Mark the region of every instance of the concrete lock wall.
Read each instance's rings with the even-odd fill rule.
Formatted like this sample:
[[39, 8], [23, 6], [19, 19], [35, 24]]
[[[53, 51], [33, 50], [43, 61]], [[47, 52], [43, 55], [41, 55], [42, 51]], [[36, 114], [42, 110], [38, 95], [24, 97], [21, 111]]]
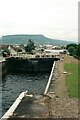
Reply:
[[[39, 72], [37, 71], [44, 72], [51, 72], [50, 75], [47, 85], [44, 92], [44, 95], [46, 95], [48, 91], [52, 76], [53, 70], [54, 72], [55, 65], [55, 61], [59, 60], [57, 59], [49, 59], [51, 58], [47, 59], [49, 58], [45, 59], [39, 59], [41, 58], [37, 59], [28, 59], [30, 60], [26, 59], [27, 60], [16, 58], [18, 59], [12, 58], [11, 59], [7, 59], [5, 63], [4, 61], [3, 67], [3, 71], [6, 69], [8, 73], [9, 72], [17, 72], [15, 71], [21, 72], [25, 71], [25, 72], [29, 71], [27, 72], [37, 72], [35, 71]], [[30, 97], [34, 96], [32, 95], [25, 94], [28, 92], [26, 91], [27, 92], [22, 92], [10, 108], [4, 115], [4, 116], [0, 119], [3, 120], [6, 118], [6, 120], [12, 115], [13, 115], [13, 113], [21, 101], [25, 95]], [[7, 67], [7, 69], [5, 68]]]
[[[8, 65], [6, 61], [1, 62], [0, 65], [2, 65], [0, 66], [1, 67], [1, 71], [2, 71], [2, 79], [8, 73], [8, 69], [9, 69]], [[2, 66], [2, 67], [1, 66]]]
[[50, 72], [52, 68], [53, 62], [58, 60], [58, 58], [33, 58], [29, 59], [15, 58], [9, 58], [7, 59], [6, 60], [6, 61], [2, 63], [2, 74], [4, 75], [10, 72], [10, 73], [21, 72], [21, 73], [26, 72], [24, 73], [31, 72]]

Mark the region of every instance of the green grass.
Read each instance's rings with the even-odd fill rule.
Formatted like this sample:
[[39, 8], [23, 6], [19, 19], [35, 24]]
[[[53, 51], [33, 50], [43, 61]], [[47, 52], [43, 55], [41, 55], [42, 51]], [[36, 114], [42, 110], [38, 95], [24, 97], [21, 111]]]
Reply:
[[[65, 71], [69, 72], [68, 73], [66, 77], [66, 82], [68, 90], [69, 97], [72, 98], [78, 97], [78, 64], [69, 63], [71, 64], [65, 63], [64, 66]], [[80, 92], [80, 88], [79, 86], [79, 90]], [[79, 84], [80, 86], [80, 81]], [[80, 68], [80, 67], [79, 66], [79, 68]], [[80, 96], [79, 97], [80, 99]]]

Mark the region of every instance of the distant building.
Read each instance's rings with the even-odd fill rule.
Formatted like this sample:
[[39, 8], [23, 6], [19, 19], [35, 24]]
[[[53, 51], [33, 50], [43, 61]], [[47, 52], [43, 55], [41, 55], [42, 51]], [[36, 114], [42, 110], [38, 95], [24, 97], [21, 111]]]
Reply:
[[67, 52], [65, 49], [57, 50], [56, 49], [54, 50], [45, 49], [45, 54], [49, 54], [55, 56], [59, 56], [61, 54], [66, 54]]
[[16, 51], [9, 45], [8, 49], [10, 50], [10, 56], [17, 56], [18, 55]]
[[48, 54], [55, 55], [59, 55], [59, 50], [53, 50], [45, 49], [45, 53]]

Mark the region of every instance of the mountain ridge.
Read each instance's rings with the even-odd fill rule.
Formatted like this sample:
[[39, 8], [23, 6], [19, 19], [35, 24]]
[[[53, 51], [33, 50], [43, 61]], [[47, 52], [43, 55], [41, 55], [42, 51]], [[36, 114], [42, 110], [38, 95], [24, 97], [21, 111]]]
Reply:
[[8, 35], [2, 36], [2, 40], [4, 44], [22, 44], [20, 43], [25, 44], [26, 44], [29, 39], [30, 39], [36, 43], [37, 44], [48, 44], [61, 45], [66, 45], [72, 43], [70, 41], [66, 41], [65, 39], [65, 41], [57, 39], [53, 39], [43, 36], [45, 35], [39, 34], [16, 34], [12, 35]]

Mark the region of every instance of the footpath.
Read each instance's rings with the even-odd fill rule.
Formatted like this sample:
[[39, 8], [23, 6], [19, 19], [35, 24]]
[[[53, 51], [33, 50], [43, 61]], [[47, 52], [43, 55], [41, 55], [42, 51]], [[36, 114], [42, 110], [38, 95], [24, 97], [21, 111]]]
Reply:
[[66, 74], [64, 74], [65, 70], [64, 69], [64, 63], [78, 63], [78, 60], [70, 56], [64, 56], [64, 59], [56, 63], [55, 75], [54, 73], [52, 80], [52, 81], [48, 94], [50, 97], [50, 98], [47, 103], [47, 105], [49, 109], [49, 116], [52, 118], [78, 118], [78, 99], [76, 98], [71, 99], [68, 97], [68, 93], [66, 83], [66, 79], [65, 81]]

